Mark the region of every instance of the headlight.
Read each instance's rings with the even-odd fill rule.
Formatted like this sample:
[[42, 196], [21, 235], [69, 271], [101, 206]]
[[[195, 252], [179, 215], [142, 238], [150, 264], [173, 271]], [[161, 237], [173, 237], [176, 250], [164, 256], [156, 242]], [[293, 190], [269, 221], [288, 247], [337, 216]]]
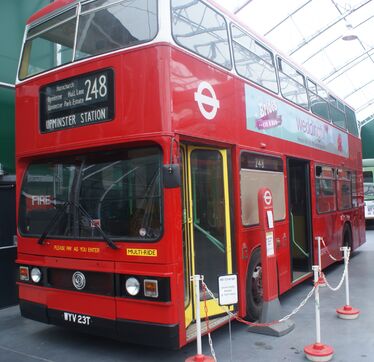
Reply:
[[140, 289], [140, 285], [139, 281], [135, 278], [133, 277], [131, 277], [127, 279], [125, 285], [127, 293], [132, 296], [136, 296], [139, 293]]
[[31, 269], [31, 278], [34, 283], [39, 283], [41, 279], [42, 275], [42, 274], [39, 268], [35, 267]]

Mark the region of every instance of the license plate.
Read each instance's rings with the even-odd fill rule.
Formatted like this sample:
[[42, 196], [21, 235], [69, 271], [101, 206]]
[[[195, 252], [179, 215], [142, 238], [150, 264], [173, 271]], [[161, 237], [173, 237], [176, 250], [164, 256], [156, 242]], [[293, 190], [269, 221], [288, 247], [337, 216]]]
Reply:
[[77, 324], [89, 326], [91, 322], [91, 317], [86, 315], [79, 314], [67, 312], [65, 312], [64, 311], [63, 316], [64, 321], [75, 324]]

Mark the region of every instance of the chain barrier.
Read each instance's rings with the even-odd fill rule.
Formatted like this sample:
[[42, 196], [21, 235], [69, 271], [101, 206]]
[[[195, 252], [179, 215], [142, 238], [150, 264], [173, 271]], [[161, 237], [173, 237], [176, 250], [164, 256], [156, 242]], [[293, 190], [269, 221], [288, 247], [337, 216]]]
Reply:
[[[216, 303], [230, 318], [235, 319], [240, 322], [250, 326], [262, 327], [266, 327], [281, 323], [286, 321], [299, 312], [303, 306], [307, 303], [314, 293], [317, 286], [326, 283], [327, 287], [332, 291], [336, 291], [340, 289], [344, 281], [348, 268], [348, 262], [347, 262], [344, 269], [341, 279], [339, 283], [336, 287], [332, 287], [328, 282], [326, 277], [324, 273], [322, 273], [322, 279], [315, 283], [313, 287], [307, 295], [293, 311], [282, 318], [278, 320], [267, 323], [256, 323], [247, 321], [233, 313], [225, 306], [220, 306], [217, 299], [214, 295], [210, 290], [204, 281], [202, 281], [203, 290], [209, 294], [210, 296]], [[348, 250], [348, 261], [350, 256], [350, 247]], [[323, 242], [324, 246], [326, 244]]]
[[281, 319], [279, 320], [267, 323], [256, 323], [247, 321], [233, 313], [226, 307], [224, 306], [220, 306], [217, 299], [204, 282], [202, 282], [202, 283], [206, 289], [207, 292], [210, 296], [217, 304], [229, 317], [249, 326], [264, 327], [271, 326], [285, 321], [289, 319], [299, 311], [307, 302], [310, 299], [314, 292], [318, 283], [315, 285], [313, 287], [310, 291], [306, 297], [292, 312]]
[[323, 279], [329, 289], [334, 292], [340, 289], [343, 284], [345, 278], [347, 274], [349, 261], [350, 259], [350, 248], [348, 248], [347, 259], [347, 263], [345, 263], [344, 268], [344, 270], [340, 281], [336, 287], [332, 287], [328, 282], [326, 277], [324, 273], [321, 273]]
[[342, 261], [344, 258], [344, 256], [343, 256], [339, 258], [335, 258], [330, 252], [325, 242], [323, 237], [320, 238], [320, 239], [324, 247], [327, 251], [329, 257], [334, 261]]
[[[321, 271], [321, 277], [314, 284], [312, 288], [307, 295], [292, 312], [280, 319], [267, 323], [256, 323], [247, 321], [240, 317], [235, 313], [231, 312], [227, 306], [221, 306], [217, 298], [204, 281], [202, 278], [201, 283], [203, 294], [205, 317], [208, 337], [211, 354], [215, 362], [217, 362], [216, 356], [211, 336], [209, 321], [207, 301], [207, 292], [210, 297], [222, 311], [226, 313], [230, 319], [234, 319], [241, 323], [245, 324], [252, 327], [266, 327], [281, 323], [286, 321], [299, 312], [313, 295], [317, 288], [321, 285], [326, 284], [329, 289], [334, 292], [340, 289], [347, 275], [351, 249], [347, 248], [347, 261], [345, 262], [344, 269], [341, 279], [336, 287], [332, 287], [328, 282], [325, 274]], [[322, 243], [330, 258], [335, 261], [339, 261], [345, 258], [344, 257], [339, 259], [333, 257], [323, 239], [321, 238]]]
[[203, 296], [204, 304], [205, 318], [207, 329], [208, 339], [212, 357], [213, 357], [215, 362], [217, 362], [216, 356], [210, 331], [209, 322], [208, 312], [207, 301], [206, 295], [207, 287], [204, 281], [202, 279], [202, 284]]

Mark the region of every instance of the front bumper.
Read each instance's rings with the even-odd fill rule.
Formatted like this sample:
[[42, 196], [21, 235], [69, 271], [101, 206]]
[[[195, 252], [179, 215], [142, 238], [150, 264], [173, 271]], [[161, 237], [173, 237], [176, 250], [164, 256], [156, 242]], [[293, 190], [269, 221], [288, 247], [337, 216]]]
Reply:
[[113, 320], [94, 316], [84, 316], [89, 318], [90, 324], [81, 324], [73, 322], [72, 320], [68, 321], [64, 317], [66, 313], [70, 314], [79, 315], [65, 311], [47, 308], [45, 305], [20, 299], [19, 303], [22, 316], [30, 319], [49, 324], [52, 324], [75, 329], [87, 333], [117, 339], [126, 342], [152, 346], [170, 349], [179, 349], [179, 324], [174, 324], [170, 325], [118, 319]]

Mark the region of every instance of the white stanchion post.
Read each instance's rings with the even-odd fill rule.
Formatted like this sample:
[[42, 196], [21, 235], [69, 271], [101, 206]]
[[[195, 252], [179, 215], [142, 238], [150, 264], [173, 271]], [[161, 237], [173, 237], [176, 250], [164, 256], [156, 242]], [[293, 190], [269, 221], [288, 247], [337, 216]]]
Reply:
[[346, 295], [346, 305], [350, 305], [349, 294], [349, 281], [348, 264], [348, 247], [343, 247], [344, 257], [344, 263], [346, 271], [345, 279]]
[[321, 254], [321, 237], [319, 236], [315, 239], [317, 239], [318, 245], [318, 261], [320, 276], [322, 271]]
[[318, 249], [318, 257], [319, 275], [319, 286], [323, 286], [322, 287], [326, 286], [325, 282], [322, 275], [322, 269], [321, 252], [321, 245], [322, 237], [318, 236], [315, 238], [317, 239]]
[[349, 251], [350, 251], [349, 247], [345, 246], [339, 249], [344, 252], [344, 265], [346, 273], [345, 276], [346, 301], [346, 304], [342, 307], [337, 309], [336, 312], [338, 317], [342, 319], [348, 320], [357, 319], [360, 313], [360, 309], [354, 308], [350, 305], [349, 278], [349, 271], [348, 267], [349, 259]]
[[200, 284], [201, 276], [196, 274], [193, 278], [195, 294], [195, 305], [196, 311], [195, 309], [196, 323], [197, 343], [197, 355], [201, 355], [202, 353], [201, 329], [200, 306]]
[[318, 284], [319, 279], [320, 265], [318, 267], [314, 266], [312, 267], [314, 272], [314, 282], [317, 286], [315, 292], [315, 304], [316, 334], [316, 343], [321, 343], [321, 339], [320, 322], [320, 311], [319, 292], [319, 288]]
[[321, 343], [320, 313], [319, 288], [318, 281], [319, 283], [319, 270], [320, 266], [315, 264], [312, 268], [314, 273], [314, 282], [316, 286], [315, 293], [315, 306], [316, 328], [316, 343], [309, 345], [304, 348], [304, 352], [308, 360], [313, 361], [322, 361], [322, 362], [331, 360], [334, 352], [333, 348], [327, 345]]
[[214, 358], [210, 356], [206, 356], [202, 354], [202, 338], [201, 334], [202, 330], [201, 329], [200, 306], [200, 283], [204, 278], [200, 275], [195, 275], [190, 278], [193, 282], [195, 294], [195, 307], [196, 331], [197, 353], [196, 355], [187, 358], [184, 362], [213, 362]]

